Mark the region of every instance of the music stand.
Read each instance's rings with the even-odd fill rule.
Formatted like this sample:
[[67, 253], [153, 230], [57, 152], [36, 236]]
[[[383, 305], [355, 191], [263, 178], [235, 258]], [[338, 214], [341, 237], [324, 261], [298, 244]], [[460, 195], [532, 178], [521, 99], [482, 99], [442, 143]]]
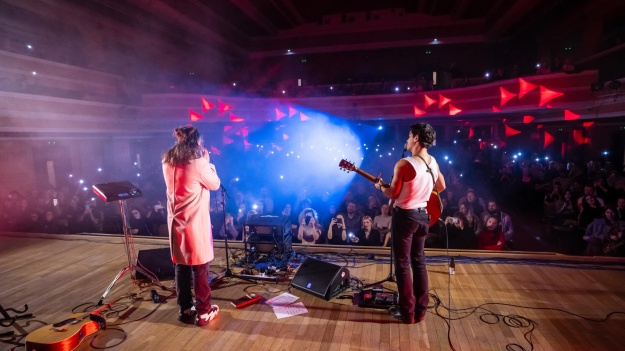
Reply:
[[132, 281], [136, 280], [136, 273], [137, 271], [150, 278], [151, 282], [159, 286], [164, 290], [168, 290], [163, 284], [156, 280], [154, 274], [150, 273], [146, 270], [136, 265], [137, 257], [132, 233], [128, 224], [126, 213], [126, 200], [132, 198], [141, 197], [142, 193], [140, 189], [136, 188], [133, 184], [127, 181], [98, 184], [93, 185], [92, 189], [99, 198], [106, 202], [119, 200], [121, 218], [122, 218], [124, 241], [124, 247], [127, 257], [128, 263], [116, 276], [106, 289], [96, 306], [101, 306], [104, 300], [118, 279], [120, 279], [126, 272], [130, 271]]

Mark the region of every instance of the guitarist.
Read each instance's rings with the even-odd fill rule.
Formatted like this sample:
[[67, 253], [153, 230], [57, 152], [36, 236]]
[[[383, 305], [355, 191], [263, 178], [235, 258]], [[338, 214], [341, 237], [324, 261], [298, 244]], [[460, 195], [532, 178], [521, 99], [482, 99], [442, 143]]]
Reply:
[[[445, 181], [436, 161], [428, 152], [428, 148], [432, 146], [435, 140], [436, 133], [432, 126], [426, 123], [417, 123], [410, 127], [406, 148], [413, 155], [398, 161], [394, 168], [394, 174], [391, 182], [387, 187], [380, 176], [375, 186], [389, 199], [395, 200], [392, 217], [392, 246], [394, 251], [395, 271], [399, 296], [398, 306], [394, 306], [389, 309], [389, 314], [404, 323], [409, 324], [421, 322], [424, 318], [428, 304], [428, 279], [425, 260], [424, 245], [429, 226], [429, 216], [426, 210], [426, 206], [436, 182], [436, 189], [439, 193], [445, 189]], [[414, 282], [411, 276], [411, 265], [414, 271]]]

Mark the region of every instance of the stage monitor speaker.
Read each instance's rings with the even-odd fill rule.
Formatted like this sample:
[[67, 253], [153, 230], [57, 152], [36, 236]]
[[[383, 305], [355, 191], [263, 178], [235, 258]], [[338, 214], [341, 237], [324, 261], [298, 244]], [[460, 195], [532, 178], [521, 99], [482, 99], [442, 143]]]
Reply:
[[348, 269], [334, 264], [311, 258], [307, 258], [301, 265], [297, 271], [293, 279], [291, 284], [298, 289], [324, 299], [329, 300], [346, 290], [350, 285], [350, 274]]
[[[158, 279], [169, 278], [173, 278], [175, 275], [175, 269], [172, 261], [170, 248], [156, 248], [158, 249], [141, 250], [138, 252], [137, 261], [137, 266], [143, 268], [149, 272], [153, 273]], [[146, 277], [137, 270], [137, 278], [141, 279], [145, 278], [150, 280], [150, 277]]]

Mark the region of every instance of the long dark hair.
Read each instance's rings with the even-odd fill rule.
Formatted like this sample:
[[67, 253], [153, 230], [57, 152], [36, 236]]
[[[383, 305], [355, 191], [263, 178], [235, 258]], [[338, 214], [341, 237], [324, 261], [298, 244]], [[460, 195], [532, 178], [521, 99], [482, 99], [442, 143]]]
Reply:
[[174, 135], [177, 140], [175, 145], [163, 155], [163, 159], [162, 162], [171, 166], [178, 166], [190, 163], [190, 160], [202, 157], [202, 148], [200, 145], [201, 137], [199, 132], [195, 127], [187, 125], [180, 127], [174, 129]]

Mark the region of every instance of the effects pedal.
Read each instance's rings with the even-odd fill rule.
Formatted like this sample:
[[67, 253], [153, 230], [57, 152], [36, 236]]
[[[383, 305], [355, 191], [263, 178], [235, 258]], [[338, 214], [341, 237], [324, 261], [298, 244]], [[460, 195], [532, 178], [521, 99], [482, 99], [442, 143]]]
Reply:
[[353, 300], [354, 304], [358, 304], [359, 307], [377, 308], [384, 309], [388, 309], [389, 307], [397, 305], [398, 296], [397, 292], [385, 292], [380, 289], [376, 287], [375, 289], [365, 290], [359, 293], [354, 294]]

